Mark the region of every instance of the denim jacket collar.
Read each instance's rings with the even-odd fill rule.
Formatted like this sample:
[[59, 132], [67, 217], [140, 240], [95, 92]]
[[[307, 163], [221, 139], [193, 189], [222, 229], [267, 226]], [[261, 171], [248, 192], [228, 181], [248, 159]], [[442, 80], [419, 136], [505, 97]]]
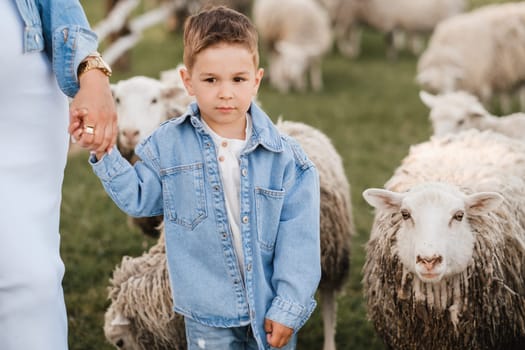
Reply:
[[[244, 153], [248, 153], [254, 150], [260, 145], [270, 151], [278, 153], [283, 152], [283, 146], [280, 134], [264, 111], [257, 106], [257, 104], [252, 102], [250, 106], [249, 111], [252, 117], [252, 134], [250, 140], [248, 140]], [[189, 118], [193, 126], [198, 130], [204, 129], [201, 121], [200, 110], [196, 102], [190, 104], [186, 113], [176, 120], [176, 123], [181, 124], [185, 122]]]

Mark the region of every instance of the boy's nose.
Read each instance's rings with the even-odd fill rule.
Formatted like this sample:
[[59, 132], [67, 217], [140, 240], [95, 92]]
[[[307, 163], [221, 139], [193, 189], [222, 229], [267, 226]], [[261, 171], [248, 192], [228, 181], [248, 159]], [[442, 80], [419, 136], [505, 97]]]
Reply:
[[233, 95], [231, 87], [227, 84], [223, 84], [220, 89], [219, 92], [219, 97], [225, 99], [229, 99], [233, 97]]

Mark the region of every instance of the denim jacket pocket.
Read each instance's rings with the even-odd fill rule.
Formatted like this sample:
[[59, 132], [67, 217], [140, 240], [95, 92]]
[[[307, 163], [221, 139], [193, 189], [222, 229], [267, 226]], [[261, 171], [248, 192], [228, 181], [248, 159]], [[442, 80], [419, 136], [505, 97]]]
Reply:
[[193, 163], [195, 164], [184, 165], [161, 170], [161, 175], [163, 187], [163, 194], [165, 209], [165, 214], [167, 218], [175, 223], [192, 230], [207, 217], [206, 204], [206, 199], [204, 185], [204, 168], [202, 163]]
[[272, 251], [274, 247], [280, 220], [281, 212], [283, 205], [285, 192], [282, 190], [271, 190], [258, 187], [255, 190], [257, 229], [257, 235], [259, 244], [261, 248], [268, 251]]

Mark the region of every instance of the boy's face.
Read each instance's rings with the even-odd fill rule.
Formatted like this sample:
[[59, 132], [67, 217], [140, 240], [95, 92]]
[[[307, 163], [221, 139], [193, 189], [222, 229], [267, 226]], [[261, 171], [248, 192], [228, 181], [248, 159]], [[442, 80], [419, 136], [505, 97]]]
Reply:
[[245, 124], [245, 116], [252, 100], [256, 96], [264, 71], [255, 67], [252, 54], [248, 49], [241, 45], [222, 43], [209, 47], [197, 54], [191, 72], [185, 69], [181, 71], [182, 79], [189, 94], [195, 96], [203, 119], [215, 132], [224, 137], [244, 139]]

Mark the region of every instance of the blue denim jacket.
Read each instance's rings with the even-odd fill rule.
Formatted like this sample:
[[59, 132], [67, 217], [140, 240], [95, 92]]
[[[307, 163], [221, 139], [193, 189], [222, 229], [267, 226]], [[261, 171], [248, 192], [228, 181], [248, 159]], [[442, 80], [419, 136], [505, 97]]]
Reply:
[[90, 30], [88, 21], [81, 5], [78, 0], [16, 0], [17, 6], [25, 25], [23, 51], [27, 53], [44, 50], [51, 61], [60, 88], [66, 95], [73, 97], [79, 89], [77, 74], [77, 68], [81, 61], [89, 54], [96, 51], [98, 43], [96, 34]]
[[[320, 261], [319, 210], [320, 190], [317, 170], [296, 141], [279, 133], [269, 118], [257, 105], [252, 103], [250, 110], [253, 122], [253, 133], [240, 157], [241, 180], [240, 189], [241, 231], [244, 254], [244, 266], [238, 265], [227, 215], [214, 142], [203, 127], [197, 105], [192, 103], [184, 116], [164, 122], [149, 138], [137, 146], [136, 152], [142, 160], [132, 166], [115, 150], [98, 161], [91, 157], [92, 168], [100, 178], [107, 192], [120, 208], [131, 216], [150, 216], [164, 214], [167, 256], [175, 311], [209, 326], [220, 327], [235, 327], [251, 323], [260, 349], [269, 349], [263, 328], [265, 317], [297, 330], [306, 322], [316, 305], [314, 295], [321, 276]], [[244, 271], [244, 281], [240, 271], [241, 267]]]

